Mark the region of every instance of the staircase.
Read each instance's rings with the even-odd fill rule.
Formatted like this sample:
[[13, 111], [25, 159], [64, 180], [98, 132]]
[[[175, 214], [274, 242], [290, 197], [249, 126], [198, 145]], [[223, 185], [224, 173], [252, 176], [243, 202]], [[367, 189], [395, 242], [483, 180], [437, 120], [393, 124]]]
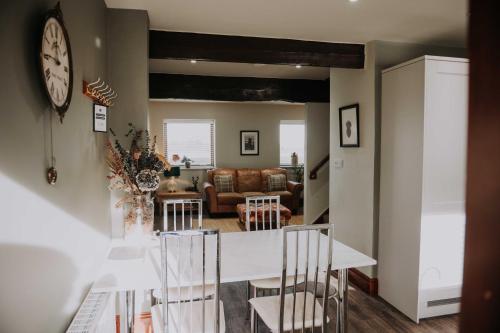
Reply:
[[[320, 179], [318, 179], [318, 172], [326, 166], [328, 165], [329, 159], [329, 155], [326, 155], [315, 167], [310, 170], [309, 175], [309, 181], [308, 183], [312, 185], [311, 182], [322, 182], [327, 181], [328, 183], [328, 178], [320, 177]], [[329, 210], [330, 209], [326, 208], [313, 223], [318, 224], [329, 223], [329, 213], [328, 215]], [[316, 184], [314, 186], [317, 188]], [[328, 184], [324, 185], [328, 186]], [[327, 207], [327, 202], [326, 205]]]

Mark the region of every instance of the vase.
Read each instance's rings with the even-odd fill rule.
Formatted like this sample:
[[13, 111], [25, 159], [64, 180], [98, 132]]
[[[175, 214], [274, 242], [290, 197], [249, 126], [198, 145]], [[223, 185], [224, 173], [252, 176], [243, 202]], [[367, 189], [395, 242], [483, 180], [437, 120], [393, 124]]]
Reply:
[[297, 153], [293, 152], [291, 156], [291, 164], [294, 168], [295, 167], [298, 165], [298, 157]]
[[154, 223], [154, 203], [149, 192], [147, 194], [134, 196], [125, 202], [123, 206], [124, 231], [125, 239], [130, 240], [140, 240], [152, 234]]

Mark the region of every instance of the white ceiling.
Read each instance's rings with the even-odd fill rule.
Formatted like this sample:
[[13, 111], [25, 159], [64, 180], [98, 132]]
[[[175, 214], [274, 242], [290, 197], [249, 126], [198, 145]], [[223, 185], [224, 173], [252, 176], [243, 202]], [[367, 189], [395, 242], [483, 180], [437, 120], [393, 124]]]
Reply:
[[315, 67], [303, 67], [298, 69], [293, 66], [281, 65], [269, 65], [259, 64], [237, 63], [211, 62], [198, 62], [193, 64], [186, 60], [174, 60], [150, 59], [150, 73], [164, 73], [194, 75], [217, 76], [257, 77], [292, 79], [309, 79], [320, 80], [329, 78], [329, 68]]
[[359, 0], [353, 3], [348, 0], [253, 0], [249, 1], [237, 0], [105, 0], [108, 7], [117, 8], [143, 9], [148, 11], [151, 29], [249, 36], [276, 37], [309, 40], [340, 42], [365, 43], [372, 40], [377, 40], [424, 43], [447, 46], [464, 46], [466, 37], [467, 13], [467, 0]]

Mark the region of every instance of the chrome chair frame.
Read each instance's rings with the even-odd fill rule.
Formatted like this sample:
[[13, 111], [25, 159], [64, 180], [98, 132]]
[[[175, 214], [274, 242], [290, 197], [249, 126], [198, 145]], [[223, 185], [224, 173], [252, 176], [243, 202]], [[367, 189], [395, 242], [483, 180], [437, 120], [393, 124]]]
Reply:
[[[162, 299], [167, 301], [163, 303], [162, 310], [163, 322], [165, 333], [169, 332], [168, 312], [169, 304], [169, 284], [167, 271], [168, 265], [167, 247], [169, 239], [177, 239], [177, 249], [180, 254], [180, 238], [189, 238], [190, 243], [189, 256], [191, 287], [193, 286], [193, 253], [192, 245], [193, 237], [202, 237], [202, 296], [201, 300], [196, 300], [192, 298], [188, 301], [192, 306], [193, 302], [202, 302], [202, 333], [206, 332], [205, 323], [206, 301], [209, 297], [205, 297], [206, 279], [206, 236], [216, 236], [215, 281], [215, 293], [214, 297], [209, 299], [214, 301], [215, 305], [214, 324], [214, 333], [220, 332], [220, 272], [221, 255], [220, 234], [219, 230], [214, 230], [200, 229], [198, 230], [163, 232], [160, 235], [161, 251], [161, 271], [162, 293]], [[182, 301], [179, 299], [173, 302], [179, 306], [179, 322], [180, 322], [181, 313], [180, 309]], [[178, 274], [180, 275], [181, 269], [180, 259], [177, 263]], [[178, 294], [181, 295], [181, 287], [178, 280], [177, 282]]]
[[269, 230], [273, 229], [272, 219], [273, 215], [272, 207], [272, 203], [275, 202], [277, 206], [276, 213], [276, 221], [277, 225], [276, 229], [279, 229], [281, 225], [280, 216], [280, 196], [254, 196], [246, 198], [246, 218], [245, 225], [247, 231], [250, 231], [250, 219], [251, 213], [250, 206], [253, 202], [255, 209], [255, 220], [254, 222], [255, 226], [255, 230], [259, 230], [258, 215], [258, 203], [262, 204], [263, 209], [262, 224], [262, 230], [266, 230], [265, 218], [266, 212], [264, 208], [264, 204], [267, 203], [269, 204]]
[[[288, 234], [295, 233], [295, 260], [293, 294], [292, 319], [292, 328], [291, 333], [296, 331], [295, 320], [298, 271], [299, 263], [298, 259], [299, 255], [299, 232], [307, 232], [306, 237], [305, 271], [304, 276], [305, 280], [304, 285], [308, 285], [310, 257], [310, 235], [312, 231], [317, 234], [317, 243], [314, 252], [317, 254], [311, 259], [315, 259], [313, 273], [314, 272], [312, 314], [312, 331], [316, 326], [316, 310], [317, 290], [319, 270], [319, 264], [321, 235], [322, 231], [327, 231], [328, 241], [328, 254], [327, 258], [326, 271], [322, 272], [326, 274], [325, 282], [322, 300], [322, 307], [323, 309], [321, 327], [323, 333], [327, 332], [328, 319], [327, 314], [329, 296], [330, 282], [329, 277], [331, 273], [333, 246], [333, 225], [329, 224], [321, 225], [285, 226], [282, 230], [283, 247], [282, 268], [280, 294], [279, 333], [284, 333], [284, 320], [285, 296], [286, 292], [290, 287], [286, 285], [288, 267]], [[307, 296], [304, 294], [304, 301], [302, 311], [302, 325], [301, 332], [305, 331], [306, 327], [305, 323], [306, 305]], [[255, 333], [256, 323], [257, 319], [252, 315], [251, 332]], [[305, 292], [307, 293], [307, 287]]]
[[[252, 196], [246, 198], [246, 212], [245, 221], [246, 231], [251, 231], [251, 227], [250, 220], [251, 212], [250, 205], [253, 204], [255, 208], [255, 219], [254, 223], [256, 232], [259, 230], [258, 213], [258, 203], [262, 204], [263, 209], [262, 224], [262, 230], [269, 230], [278, 229], [281, 227], [280, 214], [280, 196]], [[250, 281], [247, 281], [247, 319], [249, 318], [251, 309], [248, 302], [250, 298], [251, 292], [251, 286]], [[269, 203], [269, 213], [268, 215], [269, 219], [268, 228], [266, 228], [265, 218], [266, 212], [264, 209], [264, 204]], [[275, 219], [277, 227], [273, 228], [273, 214], [272, 205], [274, 201], [277, 206]], [[254, 297], [257, 297], [258, 288], [254, 288]]]
[[[193, 217], [196, 218], [196, 215], [193, 215], [193, 206], [197, 206], [198, 211], [197, 216], [197, 229], [203, 229], [203, 220], [202, 216], [203, 210], [203, 204], [201, 199], [167, 199], [163, 201], [163, 207], [164, 211], [163, 218], [163, 231], [168, 233], [169, 229], [169, 210], [169, 206], [172, 210], [172, 215], [173, 225], [172, 227], [173, 231], [177, 231], [177, 209], [180, 205], [181, 212], [180, 216], [181, 220], [181, 226], [180, 231], [193, 230]], [[151, 290], [151, 300], [153, 306], [162, 302], [158, 294], [155, 295], [156, 291]], [[187, 217], [185, 213], [187, 208], [189, 208], [189, 213]]]
[[[163, 207], [164, 211], [163, 218], [163, 230], [168, 232], [169, 224], [169, 207], [171, 207], [173, 212], [173, 231], [177, 231], [177, 208], [181, 207], [181, 216], [180, 216], [182, 225], [180, 230], [186, 230], [186, 223], [188, 222], [189, 229], [193, 229], [193, 208], [196, 204], [198, 206], [198, 210], [197, 214], [198, 218], [198, 229], [203, 229], [203, 221], [202, 217], [203, 211], [203, 204], [201, 199], [168, 199], [163, 201]], [[187, 207], [189, 209], [189, 213], [186, 217], [186, 211]]]

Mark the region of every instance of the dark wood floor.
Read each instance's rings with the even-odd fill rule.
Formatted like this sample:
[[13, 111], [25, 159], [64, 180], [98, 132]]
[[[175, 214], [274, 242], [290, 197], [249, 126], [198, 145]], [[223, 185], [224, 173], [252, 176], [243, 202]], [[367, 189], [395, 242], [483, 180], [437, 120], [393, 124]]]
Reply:
[[[361, 291], [355, 290], [349, 292], [350, 302], [349, 307], [349, 333], [368, 332], [396, 332], [441, 333], [458, 332], [458, 315], [441, 317], [422, 320], [419, 325], [416, 324], [381, 299], [377, 298], [371, 297]], [[250, 322], [246, 320], [245, 315], [246, 303], [246, 283], [231, 283], [221, 285], [221, 296], [224, 303], [224, 307], [226, 323], [226, 332], [230, 333], [243, 332], [250, 332]], [[329, 309], [329, 316], [332, 320], [329, 326], [328, 332], [335, 332], [335, 304], [332, 304]], [[259, 324], [259, 333], [270, 332], [263, 324]]]

